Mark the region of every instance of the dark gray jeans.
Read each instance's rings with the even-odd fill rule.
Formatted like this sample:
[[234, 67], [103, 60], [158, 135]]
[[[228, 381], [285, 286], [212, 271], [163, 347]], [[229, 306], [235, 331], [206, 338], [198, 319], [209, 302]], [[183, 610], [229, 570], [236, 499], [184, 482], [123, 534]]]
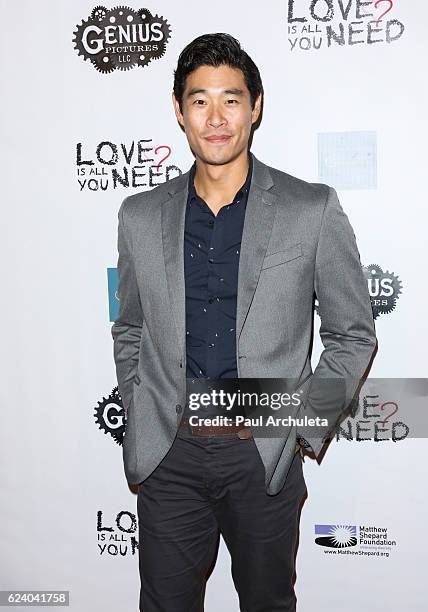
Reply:
[[306, 491], [300, 454], [296, 453], [283, 488], [277, 495], [270, 496], [265, 493], [264, 467], [253, 438], [241, 439], [234, 435], [207, 437], [193, 436], [180, 429], [170, 450], [152, 474], [139, 485], [137, 506], [139, 523], [139, 566], [141, 583], [140, 612], [202, 612], [206, 578], [217, 549], [219, 532], [223, 537], [232, 558], [232, 576], [239, 598], [241, 612], [294, 612], [296, 604], [293, 582], [295, 550], [300, 502]]

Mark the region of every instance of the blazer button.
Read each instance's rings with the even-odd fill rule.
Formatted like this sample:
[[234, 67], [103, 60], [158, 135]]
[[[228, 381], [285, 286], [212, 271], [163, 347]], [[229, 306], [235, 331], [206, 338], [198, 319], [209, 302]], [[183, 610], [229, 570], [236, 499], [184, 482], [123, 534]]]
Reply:
[[182, 410], [182, 406], [179, 404], [177, 404], [176, 407], [176, 413], [179, 414]]

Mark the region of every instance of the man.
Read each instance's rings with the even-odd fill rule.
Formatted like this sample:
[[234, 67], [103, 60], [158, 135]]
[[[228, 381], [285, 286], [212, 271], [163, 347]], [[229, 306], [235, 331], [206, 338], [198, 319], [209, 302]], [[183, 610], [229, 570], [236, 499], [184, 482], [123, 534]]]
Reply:
[[[307, 440], [317, 458], [334, 421], [351, 401], [375, 351], [376, 341], [371, 305], [352, 228], [333, 188], [323, 184], [308, 183], [262, 163], [249, 150], [249, 141], [261, 112], [263, 92], [259, 71], [235, 38], [223, 33], [197, 37], [181, 52], [174, 75], [173, 106], [196, 160], [190, 170], [149, 192], [128, 196], [119, 209], [118, 259], [120, 313], [112, 328], [118, 383], [126, 416], [126, 429], [123, 447], [125, 472], [129, 483], [138, 484], [139, 550], [141, 587], [139, 608], [145, 612], [195, 612], [203, 609], [204, 584], [221, 533], [231, 554], [233, 578], [242, 612], [295, 611], [293, 579], [298, 510], [306, 489], [298, 440]], [[234, 421], [227, 425], [191, 424], [193, 394], [225, 388], [239, 390], [240, 379], [295, 379], [303, 398], [299, 414], [330, 414], [330, 423], [313, 430], [295, 425], [281, 429], [276, 435], [253, 435], [252, 428]], [[323, 409], [310, 389], [316, 379], [345, 378], [345, 398], [331, 399]], [[318, 300], [324, 350], [313, 375], [310, 362], [315, 294]], [[225, 412], [211, 400], [198, 411], [207, 419]]]

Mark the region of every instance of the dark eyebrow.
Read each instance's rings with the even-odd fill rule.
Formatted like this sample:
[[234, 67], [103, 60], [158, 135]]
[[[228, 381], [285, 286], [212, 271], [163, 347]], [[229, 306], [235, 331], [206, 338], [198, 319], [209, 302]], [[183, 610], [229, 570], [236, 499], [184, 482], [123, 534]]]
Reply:
[[[244, 95], [244, 91], [242, 89], [236, 88], [229, 88], [231, 89], [227, 89], [223, 90], [223, 93], [233, 95], [242, 96]], [[188, 92], [186, 96], [187, 97], [198, 94], [199, 93], [207, 93], [207, 90], [202, 88], [191, 88]]]

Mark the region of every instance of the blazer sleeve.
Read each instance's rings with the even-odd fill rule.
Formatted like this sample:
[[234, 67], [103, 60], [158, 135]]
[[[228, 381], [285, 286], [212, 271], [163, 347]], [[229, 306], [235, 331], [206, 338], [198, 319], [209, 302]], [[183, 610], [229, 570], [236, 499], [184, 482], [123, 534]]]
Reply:
[[296, 432], [297, 439], [301, 438], [301, 444], [309, 443], [317, 458], [325, 439], [329, 438], [348, 408], [358, 396], [359, 389], [372, 358], [377, 349], [377, 341], [371, 304], [366, 280], [363, 273], [355, 236], [347, 216], [341, 206], [335, 189], [330, 186], [324, 209], [316, 252], [314, 290], [319, 303], [319, 314], [321, 319], [320, 336], [324, 349], [309, 383], [298, 413], [299, 419], [306, 414], [308, 418], [328, 418], [328, 425], [316, 427], [307, 426], [297, 427]]
[[122, 402], [126, 415], [133, 396], [133, 384], [138, 365], [140, 341], [144, 319], [135, 272], [135, 266], [124, 220], [124, 215], [128, 198], [124, 199], [119, 209], [118, 216], [118, 239], [117, 243], [118, 253], [118, 261], [117, 265], [118, 277], [119, 314], [112, 326], [111, 331], [113, 339], [113, 350], [119, 391], [122, 398]]

